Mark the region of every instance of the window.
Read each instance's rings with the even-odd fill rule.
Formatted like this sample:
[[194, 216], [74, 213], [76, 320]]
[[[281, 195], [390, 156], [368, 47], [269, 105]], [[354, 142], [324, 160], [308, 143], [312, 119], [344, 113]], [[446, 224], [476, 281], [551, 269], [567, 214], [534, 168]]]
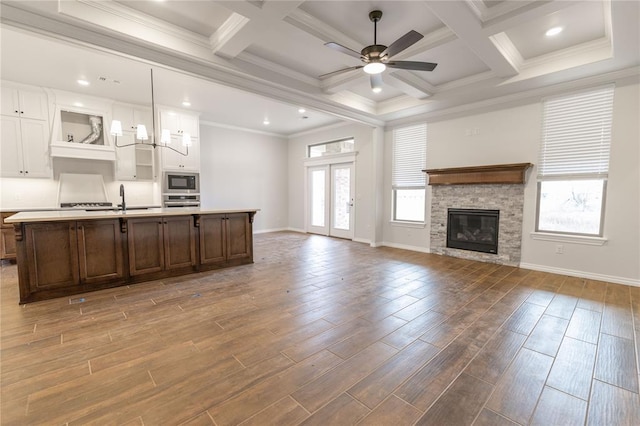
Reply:
[[329, 142], [313, 145], [308, 146], [308, 158], [318, 157], [326, 155], [336, 154], [350, 152], [354, 152], [354, 146], [355, 142], [353, 138], [349, 138], [351, 139], [347, 139]]
[[544, 102], [542, 144], [540, 154], [538, 182], [538, 211], [535, 231], [596, 236], [602, 236], [604, 208], [609, 161], [614, 86], [606, 87], [566, 96], [549, 99]]
[[426, 167], [426, 157], [427, 127], [425, 123], [408, 127], [400, 128], [393, 131], [392, 187], [393, 197], [392, 217], [394, 221], [425, 222], [425, 194], [426, 176], [423, 171]]

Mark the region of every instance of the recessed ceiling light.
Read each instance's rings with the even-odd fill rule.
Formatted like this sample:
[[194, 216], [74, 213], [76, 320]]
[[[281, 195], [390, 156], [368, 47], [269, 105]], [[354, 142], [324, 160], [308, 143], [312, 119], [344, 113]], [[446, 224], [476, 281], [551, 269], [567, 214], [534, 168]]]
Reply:
[[302, 114], [306, 112], [307, 111], [303, 108], [299, 108], [298, 111], [298, 112]]
[[182, 104], [184, 107], [190, 107], [191, 105], [192, 104], [188, 101], [183, 101]]
[[563, 28], [561, 27], [554, 27], [546, 31], [545, 35], [549, 37], [554, 36], [558, 34], [563, 31]]
[[82, 107], [84, 106], [83, 103], [79, 102], [75, 102], [74, 101], [73, 106], [78, 107]]
[[375, 93], [379, 93], [383, 90], [382, 89], [381, 87], [376, 87], [372, 88], [372, 91]]
[[266, 118], [263, 122], [264, 125], [269, 125], [270, 123], [271, 122], [267, 119]]
[[78, 79], [77, 82], [79, 85], [84, 86], [88, 86], [90, 84], [89, 81], [82, 79]]

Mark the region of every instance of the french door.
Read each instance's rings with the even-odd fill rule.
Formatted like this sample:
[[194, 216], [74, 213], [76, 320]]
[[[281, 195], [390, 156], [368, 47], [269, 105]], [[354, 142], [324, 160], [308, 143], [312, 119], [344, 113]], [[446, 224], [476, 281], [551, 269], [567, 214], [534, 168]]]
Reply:
[[353, 239], [354, 231], [354, 192], [355, 184], [353, 163], [343, 163], [308, 167], [307, 216], [307, 232], [349, 239]]

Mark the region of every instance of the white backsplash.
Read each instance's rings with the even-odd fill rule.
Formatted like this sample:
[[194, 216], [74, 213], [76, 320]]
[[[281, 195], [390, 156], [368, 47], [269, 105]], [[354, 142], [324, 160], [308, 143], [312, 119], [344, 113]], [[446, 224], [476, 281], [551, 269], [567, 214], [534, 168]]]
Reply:
[[124, 184], [126, 191], [126, 201], [128, 206], [143, 205], [161, 205], [159, 184], [153, 182], [119, 181], [114, 180], [113, 162], [84, 160], [61, 158], [53, 159], [54, 179], [20, 178], [0, 178], [0, 210], [13, 210], [43, 208], [58, 208], [58, 187], [60, 173], [79, 173], [102, 174], [105, 184], [108, 200], [115, 205], [120, 203], [119, 188], [120, 184]]

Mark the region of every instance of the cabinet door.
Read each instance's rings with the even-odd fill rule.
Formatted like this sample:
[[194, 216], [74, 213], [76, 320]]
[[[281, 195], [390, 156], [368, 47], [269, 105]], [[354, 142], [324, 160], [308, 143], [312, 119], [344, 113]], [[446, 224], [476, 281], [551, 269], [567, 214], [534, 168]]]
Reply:
[[179, 128], [180, 134], [188, 133], [192, 138], [199, 138], [199, 120], [198, 116], [185, 114], [181, 114], [183, 115], [179, 115]]
[[15, 214], [17, 212], [0, 212], [1, 221], [0, 228], [1, 226], [0, 243], [0, 259], [16, 259], [16, 248], [15, 233], [13, 224], [6, 224], [5, 219]]
[[51, 172], [50, 159], [48, 149], [48, 135], [47, 122], [38, 120], [26, 119], [21, 119], [20, 127], [21, 127], [24, 170], [24, 176], [29, 177], [51, 177]]
[[136, 124], [134, 118], [133, 108], [129, 106], [125, 105], [113, 104], [113, 119], [121, 122], [122, 129], [125, 133], [127, 131], [136, 132]]
[[165, 261], [166, 269], [172, 269], [196, 265], [195, 239], [195, 235], [192, 216], [164, 217], [164, 239]]
[[18, 90], [20, 113], [20, 117], [39, 120], [47, 120], [47, 98], [45, 93], [36, 91], [22, 90]]
[[9, 227], [0, 229], [0, 246], [1, 254], [0, 259], [16, 259], [16, 248], [15, 233], [12, 227], [8, 228]]
[[170, 149], [162, 149], [162, 164], [164, 170], [191, 171], [200, 171], [200, 151], [199, 140], [196, 138], [191, 138], [191, 145], [187, 149], [182, 142], [182, 136], [172, 136], [170, 146], [179, 151], [189, 155], [183, 155]]
[[18, 90], [16, 89], [6, 87], [2, 87], [1, 106], [0, 114], [5, 115], [19, 117], [20, 115], [20, 111]]
[[203, 215], [200, 219], [199, 230], [200, 240], [199, 244], [200, 252], [200, 264], [209, 264], [224, 263], [226, 259], [226, 253], [227, 251], [225, 237], [225, 226], [226, 222], [225, 215], [221, 214], [214, 214], [210, 215]]
[[200, 148], [199, 139], [191, 137], [191, 146], [189, 146], [188, 155], [183, 159], [184, 165], [184, 170], [199, 172], [200, 168]]
[[[134, 180], [136, 177], [136, 149], [135, 145], [120, 148], [116, 148], [116, 159], [115, 170], [116, 178], [120, 180]], [[134, 143], [134, 134], [130, 132], [123, 132], [123, 136], [118, 137], [118, 145], [126, 145]]]
[[252, 242], [251, 225], [249, 219], [249, 215], [246, 213], [227, 214], [226, 225], [227, 255], [227, 259], [235, 259], [248, 258], [252, 257]]
[[133, 125], [137, 127], [138, 124], [144, 124], [149, 134], [151, 134], [152, 130], [152, 115], [150, 110], [144, 109], [133, 109]]
[[77, 241], [77, 236], [75, 222], [58, 222], [56, 223], [42, 223], [24, 224], [25, 231], [27, 258], [27, 266], [29, 274], [29, 287], [32, 292], [43, 290], [61, 288], [78, 285], [79, 281], [79, 275]]
[[128, 220], [128, 229], [129, 271], [132, 276], [161, 271], [165, 269], [165, 264], [162, 219], [157, 217], [155, 218], [141, 218]]
[[[170, 133], [177, 135], [179, 134], [179, 118], [178, 114], [174, 112], [166, 111], [162, 110], [160, 113], [160, 129], [166, 129], [170, 130]], [[161, 131], [158, 133], [161, 134]]]
[[112, 281], [124, 278], [122, 239], [119, 220], [102, 220], [100, 221], [87, 221], [79, 222], [77, 227], [80, 277], [81, 283], [95, 283]]
[[[162, 161], [163, 170], [177, 170], [182, 171], [184, 170], [185, 156], [182, 155], [172, 150], [167, 148], [161, 149]], [[182, 138], [178, 136], [172, 136], [170, 146], [175, 149], [181, 152], [186, 152], [185, 148], [182, 144]]]
[[20, 127], [20, 119], [16, 117], [1, 116], [0, 125], [1, 134], [0, 147], [0, 174], [4, 177], [18, 177], [24, 175], [22, 152], [22, 147]]

